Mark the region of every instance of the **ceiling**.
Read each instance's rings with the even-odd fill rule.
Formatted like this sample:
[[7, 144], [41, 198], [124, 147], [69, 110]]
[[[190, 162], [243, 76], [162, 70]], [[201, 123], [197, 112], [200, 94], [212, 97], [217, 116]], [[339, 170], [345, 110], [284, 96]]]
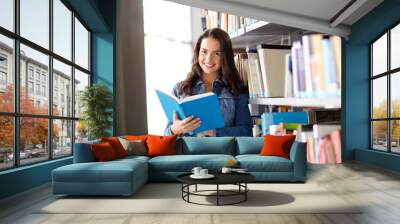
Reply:
[[338, 35], [347, 38], [351, 31], [350, 26], [382, 2], [384, 0], [194, 0], [168, 0], [170, 1], [195, 7], [230, 13], [236, 15], [254, 18], [260, 20], [291, 27], [328, 34]]

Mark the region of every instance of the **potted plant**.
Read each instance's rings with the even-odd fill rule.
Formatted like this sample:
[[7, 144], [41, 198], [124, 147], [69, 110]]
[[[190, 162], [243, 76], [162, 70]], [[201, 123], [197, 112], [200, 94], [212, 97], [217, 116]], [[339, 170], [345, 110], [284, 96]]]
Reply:
[[80, 93], [79, 104], [82, 110], [82, 115], [83, 123], [87, 127], [89, 140], [97, 139], [102, 137], [111, 136], [107, 130], [111, 127], [112, 123], [111, 116], [112, 118], [113, 101], [113, 97], [112, 93], [109, 88], [104, 85], [100, 84], [96, 84], [87, 87]]

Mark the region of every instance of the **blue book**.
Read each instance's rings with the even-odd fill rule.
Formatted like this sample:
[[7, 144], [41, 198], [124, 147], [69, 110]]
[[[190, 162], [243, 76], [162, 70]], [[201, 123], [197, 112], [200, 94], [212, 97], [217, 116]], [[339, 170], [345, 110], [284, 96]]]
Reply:
[[173, 96], [158, 90], [156, 90], [157, 95], [169, 122], [173, 122], [173, 112], [176, 111], [180, 120], [184, 119], [192, 115], [195, 118], [200, 118], [201, 123], [200, 127], [194, 130], [191, 134], [196, 134], [203, 131], [224, 127], [224, 121], [221, 110], [219, 104], [217, 96], [212, 92], [191, 96], [180, 100]]
[[269, 133], [269, 129], [270, 125], [277, 125], [281, 123], [287, 123], [304, 124], [308, 124], [309, 122], [308, 112], [274, 112], [272, 113], [263, 113], [261, 116], [262, 124], [262, 128], [263, 134], [265, 134]]

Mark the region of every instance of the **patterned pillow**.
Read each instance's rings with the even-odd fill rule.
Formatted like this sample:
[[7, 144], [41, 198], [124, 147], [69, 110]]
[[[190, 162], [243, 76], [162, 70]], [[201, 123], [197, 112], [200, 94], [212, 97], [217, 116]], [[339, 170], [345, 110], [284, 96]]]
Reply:
[[118, 137], [119, 140], [125, 150], [127, 155], [135, 155], [146, 156], [147, 154], [147, 150], [144, 142], [140, 140], [128, 140], [124, 138], [120, 137]]

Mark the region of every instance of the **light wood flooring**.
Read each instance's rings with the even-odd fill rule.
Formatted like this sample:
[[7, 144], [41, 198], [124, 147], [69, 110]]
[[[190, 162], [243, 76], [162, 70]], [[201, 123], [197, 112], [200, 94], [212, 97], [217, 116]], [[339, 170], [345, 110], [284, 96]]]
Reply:
[[[361, 213], [349, 214], [235, 214], [39, 214], [32, 212], [54, 199], [49, 185], [42, 186], [28, 192], [0, 201], [0, 223], [25, 223], [29, 224], [72, 223], [95, 224], [99, 223], [110, 224], [178, 224], [182, 223], [197, 224], [218, 224], [222, 223], [235, 224], [243, 223], [250, 224], [267, 223], [271, 224], [280, 223], [302, 223], [306, 224], [321, 223], [359, 223], [400, 224], [400, 173], [396, 173], [354, 162], [349, 162], [339, 165], [331, 165], [314, 167], [309, 170], [307, 183], [314, 183], [319, 184], [348, 202], [362, 202], [367, 205], [362, 208]], [[316, 199], [315, 203], [320, 203]]]

